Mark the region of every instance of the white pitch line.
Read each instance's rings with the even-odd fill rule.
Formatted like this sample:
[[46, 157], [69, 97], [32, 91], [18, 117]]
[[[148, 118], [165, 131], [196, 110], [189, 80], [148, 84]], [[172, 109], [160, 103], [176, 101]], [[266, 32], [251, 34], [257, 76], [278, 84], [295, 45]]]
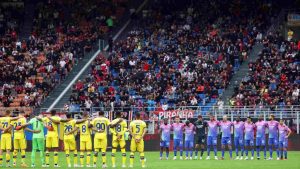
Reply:
[[[51, 111], [61, 99], [66, 93], [73, 85], [79, 78], [82, 74], [89, 66], [92, 62], [99, 54], [101, 52], [100, 48], [93, 56], [85, 65], [78, 73], [71, 82], [55, 100], [46, 111], [47, 112]], [[129, 19], [117, 33], [113, 38], [113, 40], [116, 40], [129, 24], [131, 21], [131, 19]], [[149, 0], [143, 0], [145, 1], [141, 4], [136, 12], [139, 13], [139, 12], [145, 5], [148, 1]], [[107, 44], [104, 49], [105, 50], [107, 50], [109, 46]]]

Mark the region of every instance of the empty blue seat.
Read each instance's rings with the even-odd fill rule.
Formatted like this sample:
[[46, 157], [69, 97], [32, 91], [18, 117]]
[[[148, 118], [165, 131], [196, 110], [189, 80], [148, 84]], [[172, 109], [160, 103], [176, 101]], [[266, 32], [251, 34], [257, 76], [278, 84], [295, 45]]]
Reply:
[[223, 89], [218, 89], [218, 94], [221, 95], [223, 93]]

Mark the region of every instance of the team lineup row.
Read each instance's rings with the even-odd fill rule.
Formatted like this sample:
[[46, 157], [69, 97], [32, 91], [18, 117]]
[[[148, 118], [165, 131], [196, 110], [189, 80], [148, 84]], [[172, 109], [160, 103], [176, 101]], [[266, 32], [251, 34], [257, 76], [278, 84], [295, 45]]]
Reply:
[[[35, 167], [35, 156], [38, 149], [40, 152], [42, 167], [50, 167], [50, 151], [53, 151], [53, 155], [54, 167], [60, 167], [58, 163], [58, 153], [59, 141], [58, 126], [63, 125], [63, 131], [64, 150], [66, 155], [66, 159], [68, 167], [71, 167], [70, 152], [73, 152], [74, 167], [83, 167], [86, 158], [86, 167], [96, 167], [98, 155], [101, 151], [102, 161], [102, 168], [106, 168], [107, 134], [109, 130], [113, 136], [112, 139], [112, 153], [111, 155], [112, 167], [116, 167], [116, 162], [115, 155], [118, 147], [120, 147], [122, 155], [122, 167], [126, 167], [126, 152], [125, 147], [126, 145], [125, 136], [128, 131], [131, 135], [130, 150], [130, 158], [129, 167], [133, 167], [135, 152], [139, 152], [140, 156], [141, 166], [145, 168], [144, 143], [143, 138], [147, 131], [146, 124], [141, 118], [139, 113], [134, 114], [136, 119], [130, 122], [129, 129], [127, 127], [127, 122], [122, 118], [120, 113], [116, 113], [116, 119], [111, 122], [104, 116], [104, 112], [99, 112], [97, 118], [89, 119], [88, 114], [84, 114], [82, 119], [78, 120], [72, 119], [72, 114], [67, 114], [65, 119], [63, 119], [56, 115], [56, 111], [53, 110], [50, 117], [44, 117], [42, 115], [32, 118], [27, 124], [24, 112], [20, 111], [18, 117], [11, 117], [11, 113], [8, 111], [5, 112], [4, 117], [0, 118], [1, 141], [0, 160], [0, 166], [3, 166], [3, 153], [5, 152], [6, 167], [10, 167], [10, 163], [12, 144], [12, 136], [13, 138], [13, 166], [16, 166], [18, 152], [21, 151], [21, 167], [27, 167], [25, 160], [26, 140], [24, 131], [28, 131], [33, 133], [32, 140], [31, 167]], [[78, 134], [80, 139], [80, 164], [78, 164], [78, 155], [75, 138], [75, 134]], [[92, 148], [92, 132], [94, 132], [94, 143]], [[47, 135], [44, 134], [44, 127], [47, 127]], [[93, 150], [92, 166], [91, 164], [92, 150]], [[31, 129], [27, 127], [31, 125]]]
[[[184, 141], [184, 146], [186, 153], [186, 159], [192, 159], [193, 155], [193, 150], [195, 147], [195, 159], [198, 159], [198, 150], [201, 149], [200, 160], [204, 153], [204, 145], [207, 144], [207, 160], [209, 160], [211, 147], [213, 147], [215, 158], [218, 161], [217, 152], [217, 139], [219, 128], [221, 135], [221, 144], [222, 154], [221, 159], [224, 159], [226, 145], [228, 147], [231, 160], [232, 158], [232, 145], [231, 134], [233, 134], [236, 156], [236, 160], [248, 160], [248, 151], [251, 151], [251, 160], [254, 160], [254, 144], [256, 147], [257, 159], [260, 159], [260, 152], [263, 148], [264, 155], [264, 159], [267, 159], [267, 147], [266, 143], [268, 140], [269, 152], [269, 156], [268, 160], [273, 160], [273, 151], [275, 148], [277, 155], [277, 160], [283, 159], [287, 159], [287, 154], [288, 138], [292, 131], [285, 125], [283, 120], [278, 121], [274, 120], [274, 115], [270, 115], [269, 121], [264, 121], [262, 115], [255, 124], [253, 123], [251, 118], [247, 117], [246, 121], [241, 121], [240, 116], [233, 122], [227, 120], [227, 116], [223, 116], [222, 121], [217, 121], [212, 114], [209, 121], [204, 121], [201, 115], [200, 115], [195, 123], [191, 123], [188, 119], [185, 123], [180, 123], [180, 118], [176, 116], [174, 124], [168, 124], [168, 119], [164, 119], [163, 123], [159, 126], [160, 138], [160, 159], [162, 159], [164, 148], [166, 151], [166, 160], [169, 156], [169, 152], [171, 132], [173, 132], [173, 137], [174, 161], [177, 157], [177, 151], [180, 150], [180, 159], [183, 159], [183, 139]], [[194, 148], [194, 140], [197, 142]], [[239, 147], [241, 151], [239, 155]], [[244, 153], [246, 157], [243, 159]]]

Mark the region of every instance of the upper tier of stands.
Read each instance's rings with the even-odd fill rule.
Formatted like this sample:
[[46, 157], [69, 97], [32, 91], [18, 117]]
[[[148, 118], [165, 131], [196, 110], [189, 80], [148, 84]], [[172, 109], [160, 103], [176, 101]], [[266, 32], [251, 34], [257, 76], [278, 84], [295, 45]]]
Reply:
[[132, 23], [136, 25], [129, 33], [125, 39], [115, 42], [107, 57], [99, 55], [91, 66], [89, 75], [83, 81], [79, 81], [74, 86], [72, 95], [70, 99], [70, 104], [78, 104], [82, 107], [115, 107], [146, 106], [159, 107], [163, 105], [170, 107], [181, 106], [212, 106], [222, 94], [234, 72], [238, 70], [239, 66], [248, 56], [249, 51], [257, 39], [268, 26], [269, 20], [274, 13], [273, 5], [257, 1], [233, 2], [217, 0], [215, 1], [194, 1], [193, 6], [188, 6], [184, 3], [177, 1], [159, 1], [142, 12], [143, 16]]

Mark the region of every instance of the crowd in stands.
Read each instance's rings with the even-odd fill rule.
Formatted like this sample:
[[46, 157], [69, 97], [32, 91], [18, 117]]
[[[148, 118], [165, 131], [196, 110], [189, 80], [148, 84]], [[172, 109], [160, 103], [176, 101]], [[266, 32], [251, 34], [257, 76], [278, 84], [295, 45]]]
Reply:
[[31, 36], [25, 40], [19, 40], [16, 29], [19, 24], [15, 24], [16, 26], [10, 26], [13, 19], [22, 20], [22, 14], [19, 15], [9, 8], [4, 8], [7, 10], [0, 12], [0, 19], [1, 25], [5, 25], [4, 30], [4, 34], [0, 40], [0, 98], [0, 107], [14, 107], [25, 106], [38, 107], [53, 88], [64, 79], [78, 61], [83, 57], [85, 52], [90, 52], [96, 40], [112, 29], [114, 21], [121, 17], [124, 12], [124, 8], [122, 5], [126, 4], [127, 0], [105, 1], [95, 1], [97, 0], [85, 1], [74, 0], [64, 1], [55, 0], [38, 3], [35, 13], [35, 18], [33, 22], [33, 30]]
[[215, 104], [217, 100], [233, 75], [238, 69], [240, 64], [248, 57], [249, 51], [256, 41], [262, 39], [262, 33], [268, 25], [268, 20], [273, 14], [273, 6], [259, 1], [235, 1], [230, 3], [226, 1], [217, 0], [213, 1], [194, 1], [193, 6], [188, 6], [184, 3], [177, 1], [159, 1], [143, 12], [142, 18], [137, 19], [135, 27], [130, 31], [125, 39], [114, 42], [108, 57], [101, 54], [96, 59], [91, 66], [90, 73], [83, 81], [78, 81], [74, 86], [70, 100], [70, 104], [78, 104], [82, 107], [113, 107], [148, 106], [150, 111], [154, 107], [161, 107], [166, 110], [176, 106], [207, 106]]
[[23, 24], [24, 6], [22, 5], [17, 6], [19, 5], [14, 6], [12, 5], [8, 5], [6, 6], [0, 6], [0, 35], [2, 36], [9, 35], [16, 39], [17, 35], [17, 33], [22, 25]]
[[249, 63], [249, 73], [242, 81], [240, 85], [236, 87], [236, 93], [230, 100], [231, 105], [240, 106], [266, 106], [275, 109], [283, 106], [300, 105], [299, 99], [300, 89], [300, 42], [296, 43], [293, 39], [285, 40], [281, 34], [277, 33], [271, 33], [263, 39], [263, 50], [260, 52], [257, 60]]

